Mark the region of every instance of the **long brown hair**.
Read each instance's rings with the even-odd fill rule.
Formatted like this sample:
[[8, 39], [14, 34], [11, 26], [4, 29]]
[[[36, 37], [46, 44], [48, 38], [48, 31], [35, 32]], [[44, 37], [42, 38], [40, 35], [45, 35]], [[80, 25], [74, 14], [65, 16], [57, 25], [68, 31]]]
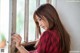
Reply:
[[61, 46], [63, 53], [69, 53], [70, 49], [70, 39], [69, 35], [65, 29], [64, 28], [60, 20], [57, 12], [54, 7], [50, 4], [43, 4], [45, 5], [41, 5], [34, 13], [34, 20], [36, 24], [37, 28], [37, 31], [41, 34], [40, 28], [38, 22], [36, 20], [36, 15], [40, 18], [42, 18], [43, 15], [47, 20], [49, 24], [49, 29], [51, 29], [55, 27], [56, 27], [60, 34], [60, 41], [61, 39], [60, 43], [61, 41]]

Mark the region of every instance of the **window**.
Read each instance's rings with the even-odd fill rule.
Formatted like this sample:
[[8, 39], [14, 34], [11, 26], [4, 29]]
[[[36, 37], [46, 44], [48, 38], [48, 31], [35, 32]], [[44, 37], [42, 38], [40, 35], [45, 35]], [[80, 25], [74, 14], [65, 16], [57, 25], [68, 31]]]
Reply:
[[35, 1], [29, 0], [29, 30], [28, 35], [29, 33], [28, 40], [30, 42], [35, 40], [35, 24], [33, 18], [33, 14], [36, 8], [36, 1], [34, 0]]
[[24, 11], [25, 3], [24, 5], [25, 1], [24, 3], [25, 0], [17, 0], [17, 4], [16, 9], [17, 13], [16, 11], [16, 33], [20, 34], [22, 38], [22, 43], [24, 40]]
[[[24, 34], [26, 36], [24, 33], [24, 29], [25, 25], [24, 27], [25, 22], [24, 24], [25, 20], [24, 22], [25, 16], [24, 12], [25, 14], [24, 10], [25, 11], [24, 7], [25, 9], [25, 0], [17, 0], [17, 5], [16, 12], [17, 10], [16, 15], [16, 33], [20, 34], [22, 38], [22, 43], [24, 40]], [[28, 24], [29, 22], [28, 27], [28, 42], [34, 41], [35, 39], [35, 26], [33, 18], [33, 12], [35, 11], [36, 7], [36, 1], [33, 1], [29, 0], [29, 5], [28, 3], [29, 7], [29, 13], [26, 14], [29, 14], [29, 17], [26, 17], [27, 20], [29, 18]], [[27, 30], [26, 28], [25, 30]], [[32, 8], [32, 6], [33, 6], [33, 7]]]

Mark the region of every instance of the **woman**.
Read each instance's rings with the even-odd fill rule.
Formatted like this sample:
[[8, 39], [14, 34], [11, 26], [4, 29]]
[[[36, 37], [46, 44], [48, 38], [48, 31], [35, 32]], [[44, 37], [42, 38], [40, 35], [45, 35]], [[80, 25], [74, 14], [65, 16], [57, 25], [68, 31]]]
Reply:
[[[70, 49], [70, 39], [69, 35], [64, 28], [60, 20], [57, 12], [54, 7], [50, 4], [43, 4], [45, 5], [41, 5], [34, 13], [34, 20], [36, 24], [38, 33], [41, 35], [36, 47], [36, 50], [32, 51], [29, 51], [25, 49], [24, 48], [21, 44], [21, 38], [18, 34], [14, 34], [13, 38], [16, 43], [16, 47], [20, 52], [21, 53], [69, 53]], [[41, 34], [40, 28], [43, 28], [45, 31]]]

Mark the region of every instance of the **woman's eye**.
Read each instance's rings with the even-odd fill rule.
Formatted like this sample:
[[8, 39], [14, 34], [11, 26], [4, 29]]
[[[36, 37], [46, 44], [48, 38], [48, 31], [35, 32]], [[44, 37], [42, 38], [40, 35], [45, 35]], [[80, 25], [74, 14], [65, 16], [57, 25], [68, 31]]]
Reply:
[[39, 18], [38, 21], [41, 21], [41, 18]]

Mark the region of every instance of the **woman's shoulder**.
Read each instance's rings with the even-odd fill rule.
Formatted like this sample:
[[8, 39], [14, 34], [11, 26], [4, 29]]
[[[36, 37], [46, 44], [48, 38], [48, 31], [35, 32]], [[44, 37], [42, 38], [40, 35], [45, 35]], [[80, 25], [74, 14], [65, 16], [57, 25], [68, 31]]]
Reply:
[[47, 30], [43, 32], [41, 36], [45, 36], [46, 34], [46, 36], [50, 35], [54, 33], [54, 30]]
[[55, 37], [59, 35], [58, 31], [55, 29], [53, 30], [47, 30], [43, 32], [42, 37], [44, 36], [44, 37], [48, 36], [46, 37], [51, 37], [49, 36], [54, 37]]
[[57, 30], [55, 29], [51, 30], [49, 29], [45, 31], [44, 30], [43, 34], [51, 34], [57, 32]]
[[48, 30], [47, 30], [43, 32], [42, 35], [42, 36], [45, 35], [49, 35], [51, 32]]
[[41, 38], [45, 38], [50, 37], [48, 36], [52, 33], [47, 30], [45, 31], [41, 34]]

